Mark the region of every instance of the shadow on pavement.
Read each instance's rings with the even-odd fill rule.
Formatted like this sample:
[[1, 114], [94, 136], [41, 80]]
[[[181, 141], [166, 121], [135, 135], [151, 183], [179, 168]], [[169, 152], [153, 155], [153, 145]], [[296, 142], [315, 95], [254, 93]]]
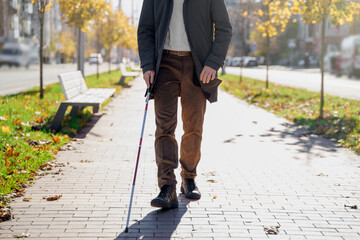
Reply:
[[[97, 115], [93, 115], [88, 122], [87, 121], [85, 125], [82, 129], [79, 134], [77, 134], [74, 138], [80, 139], [84, 139], [91, 130], [101, 118], [103, 115], [104, 114], [99, 114]], [[91, 133], [94, 135], [95, 135], [95, 133]], [[102, 136], [98, 136], [96, 137], [100, 137]]]
[[[278, 130], [273, 128], [269, 129], [269, 133], [260, 135], [260, 137], [280, 137], [280, 139], [274, 140], [272, 141], [277, 142], [282, 142], [287, 145], [294, 145], [299, 146], [299, 153], [310, 153], [312, 149], [316, 147], [320, 147], [324, 148], [324, 151], [329, 152], [336, 152], [338, 147], [332, 142], [318, 135], [313, 134], [311, 131], [300, 127], [294, 124], [284, 123], [280, 125], [282, 125], [285, 129]], [[288, 142], [284, 139], [296, 140], [297, 141]]]
[[185, 198], [183, 194], [178, 195], [179, 204], [179, 208], [168, 210], [164, 210], [160, 209], [152, 211], [149, 213], [142, 219], [129, 226], [128, 233], [122, 232], [115, 240], [126, 239], [139, 239], [146, 238], [161, 239], [163, 240], [168, 239], [170, 240], [172, 235], [177, 228], [182, 218], [187, 211], [187, 206], [191, 201]]

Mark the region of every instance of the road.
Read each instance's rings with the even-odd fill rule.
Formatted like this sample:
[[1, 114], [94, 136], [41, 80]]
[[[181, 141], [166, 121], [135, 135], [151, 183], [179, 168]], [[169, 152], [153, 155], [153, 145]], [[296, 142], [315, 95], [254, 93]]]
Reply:
[[[28, 69], [23, 67], [17, 68], [11, 68], [4, 66], [0, 68], [0, 96], [6, 96], [4, 95], [14, 94], [30, 89], [34, 87], [39, 86], [39, 66], [32, 66]], [[44, 67], [44, 84], [47, 85], [58, 82], [58, 75], [65, 72], [76, 71], [78, 65], [74, 64], [70, 64], [50, 65], [46, 64]], [[85, 76], [97, 73], [96, 72], [96, 65], [91, 65], [85, 64]], [[100, 72], [104, 72], [108, 70], [108, 63], [104, 63], [100, 65]], [[117, 67], [113, 64], [110, 68], [114, 69]]]
[[[269, 81], [275, 83], [288, 86], [306, 89], [312, 91], [319, 92], [321, 85], [321, 75], [318, 71], [314, 70], [292, 70], [286, 69], [276, 68], [274, 69], [270, 69], [269, 74]], [[360, 79], [349, 79], [345, 77], [337, 77], [333, 75], [326, 73], [325, 78], [324, 84], [325, 94], [327, 94], [346, 98], [360, 100]], [[266, 69], [262, 67], [256, 68], [243, 68], [243, 76], [249, 77], [265, 81], [266, 79]], [[240, 75], [240, 68], [232, 67], [226, 67], [226, 73], [229, 74]]]

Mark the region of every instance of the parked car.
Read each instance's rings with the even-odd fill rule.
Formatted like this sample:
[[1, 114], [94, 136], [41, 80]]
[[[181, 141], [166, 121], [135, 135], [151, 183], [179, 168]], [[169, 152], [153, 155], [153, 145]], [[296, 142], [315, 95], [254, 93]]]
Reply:
[[90, 65], [99, 63], [100, 64], [104, 63], [103, 62], [103, 58], [101, 54], [99, 53], [91, 53], [89, 59], [88, 57], [88, 61]]
[[343, 40], [341, 44], [341, 61], [340, 66], [341, 70], [341, 74], [345, 74], [349, 77], [356, 76], [360, 76], [360, 35], [355, 35], [343, 39]]
[[231, 62], [230, 66], [236, 67], [240, 67], [243, 63], [243, 58], [241, 57], [235, 57], [231, 59]]
[[[311, 56], [308, 57], [309, 63], [308, 62], [310, 68], [311, 67], [318, 67], [319, 64], [317, 63], [319, 63], [317, 59], [315, 57]], [[305, 60], [303, 59], [298, 61], [298, 66], [303, 67], [305, 67]]]
[[246, 67], [254, 67], [258, 66], [257, 58], [255, 57], [251, 57], [247, 56], [249, 57], [244, 57], [243, 62], [243, 66]]
[[6, 42], [3, 47], [0, 53], [0, 66], [3, 65], [7, 65], [10, 67], [14, 66], [18, 67], [23, 66], [28, 67], [32, 64], [38, 64], [39, 62], [38, 48], [33, 46], [30, 46], [26, 44], [14, 42]]
[[327, 72], [331, 73], [335, 73], [336, 71], [336, 62], [340, 53], [336, 46], [331, 44], [329, 44], [326, 48], [326, 52], [324, 58], [324, 70]]

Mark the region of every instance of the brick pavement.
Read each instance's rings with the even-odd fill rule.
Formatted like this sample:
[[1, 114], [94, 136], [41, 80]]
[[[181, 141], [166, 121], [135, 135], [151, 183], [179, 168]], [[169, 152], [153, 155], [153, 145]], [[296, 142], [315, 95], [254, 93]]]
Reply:
[[[189, 201], [179, 194], [180, 206], [177, 210], [162, 211], [150, 207], [150, 200], [157, 195], [156, 170], [153, 149], [154, 129], [153, 101], [150, 105], [135, 194], [129, 233], [124, 232], [144, 107], [144, 87], [141, 79], [136, 79], [130, 88], [126, 89], [109, 104], [104, 112], [96, 116], [72, 144], [73, 150], [59, 152], [57, 162], [71, 163], [62, 169], [62, 173], [43, 176], [27, 189], [24, 197], [32, 197], [30, 203], [18, 198], [12, 203], [14, 219], [0, 224], [0, 239], [11, 239], [15, 233], [30, 233], [29, 239], [235, 239], [273, 239], [360, 240], [360, 210], [347, 208], [343, 205], [359, 205], [360, 157], [346, 150], [337, 147], [331, 142], [314, 135], [306, 134], [306, 129], [302, 129], [265, 111], [249, 105], [223, 92], [219, 94], [219, 102], [208, 106], [204, 131], [202, 160], [199, 165], [197, 182], [203, 195], [200, 201]], [[280, 225], [278, 236], [265, 234], [264, 227]], [[62, 194], [62, 198], [52, 203], [41, 198], [51, 194]], [[181, 124], [178, 124], [177, 139], [181, 138]]]

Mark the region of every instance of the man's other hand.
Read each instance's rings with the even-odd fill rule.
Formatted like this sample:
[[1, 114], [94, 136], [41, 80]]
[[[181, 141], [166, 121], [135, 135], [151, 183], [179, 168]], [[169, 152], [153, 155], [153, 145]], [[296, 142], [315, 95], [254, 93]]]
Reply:
[[216, 73], [217, 71], [208, 66], [204, 66], [204, 67], [200, 75], [200, 81], [204, 83], [205, 84], [210, 82], [210, 81], [215, 79], [216, 75]]
[[148, 88], [150, 87], [150, 83], [153, 84], [155, 75], [155, 71], [153, 70], [148, 70], [148, 72], [147, 70], [143, 76], [144, 81], [145, 80], [147, 87]]

